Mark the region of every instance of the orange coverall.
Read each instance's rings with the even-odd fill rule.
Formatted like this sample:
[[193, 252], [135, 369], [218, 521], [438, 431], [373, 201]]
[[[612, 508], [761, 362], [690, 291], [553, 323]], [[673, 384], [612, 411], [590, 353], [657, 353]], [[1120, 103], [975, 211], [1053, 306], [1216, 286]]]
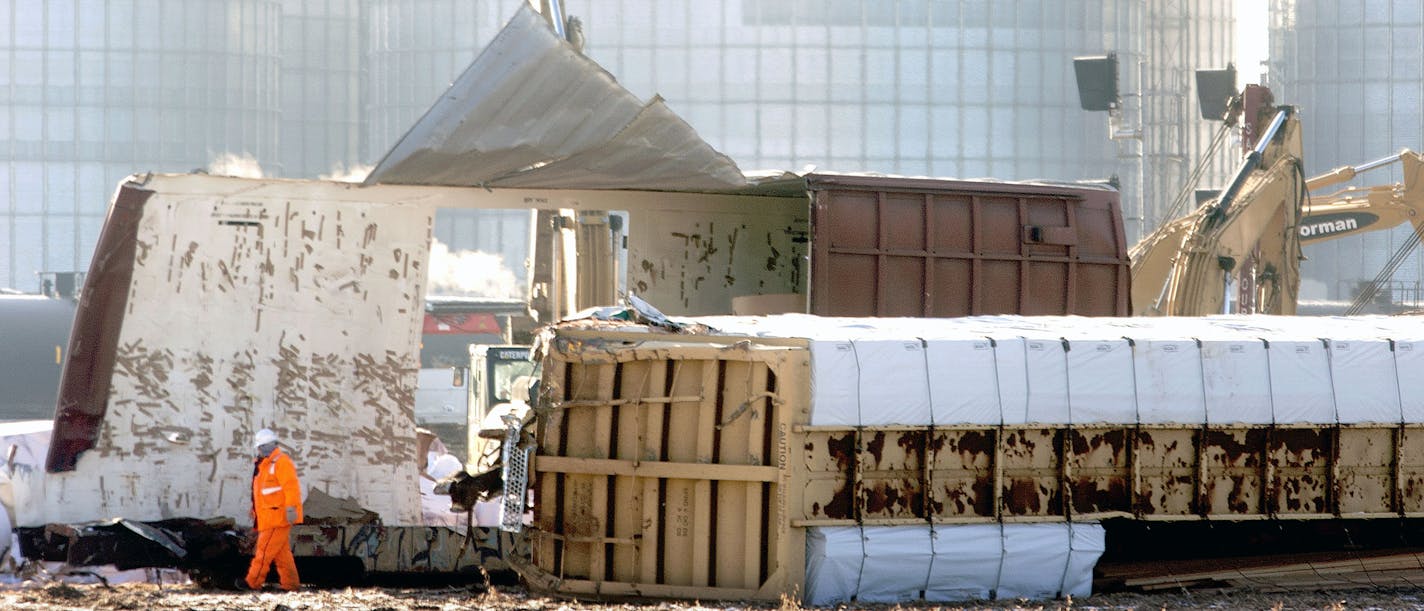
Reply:
[[253, 480], [254, 517], [258, 535], [253, 558], [246, 576], [246, 584], [253, 589], [259, 589], [266, 581], [270, 567], [275, 562], [281, 587], [285, 590], [295, 590], [299, 585], [299, 577], [290, 545], [289, 536], [292, 523], [287, 522], [286, 507], [295, 507], [296, 523], [303, 521], [300, 486], [293, 461], [279, 448], [259, 461]]

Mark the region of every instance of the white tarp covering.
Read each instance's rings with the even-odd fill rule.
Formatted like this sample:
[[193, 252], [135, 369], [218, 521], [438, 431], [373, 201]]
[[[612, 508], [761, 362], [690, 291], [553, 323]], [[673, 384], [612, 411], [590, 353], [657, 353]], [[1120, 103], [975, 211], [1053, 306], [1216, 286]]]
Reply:
[[1274, 399], [1274, 422], [1282, 424], [1307, 423], [1327, 423], [1336, 421], [1335, 406], [1330, 377], [1313, 375], [1329, 368], [1328, 357], [1324, 345], [1319, 341], [1288, 341], [1272, 342], [1270, 349], [1271, 388]]
[[1206, 421], [1213, 424], [1270, 424], [1272, 420], [1271, 386], [1267, 361], [1266, 345], [1257, 339], [1204, 341], [1201, 349], [1203, 385], [1207, 411]]
[[[1424, 376], [1416, 375], [1408, 375], [1401, 373], [1398, 378], [1403, 418], [1403, 422], [1424, 422]], [[1397, 372], [1415, 372], [1424, 371], [1424, 341], [1397, 341], [1394, 354]]]
[[825, 527], [807, 529], [806, 604], [818, 606], [854, 601], [865, 603], [898, 603], [922, 600], [939, 602], [979, 599], [1049, 598], [1067, 595], [1082, 597], [1091, 594], [1092, 568], [1105, 549], [1104, 528], [1095, 523], [991, 524], [923, 526]]
[[1136, 341], [1133, 351], [1134, 362], [1132, 366], [1136, 384], [1137, 400], [1142, 404], [1168, 406], [1167, 409], [1150, 411], [1138, 414], [1139, 421], [1145, 424], [1164, 424], [1173, 415], [1196, 422], [1204, 422], [1206, 415], [1205, 399], [1200, 388], [1201, 351], [1198, 343], [1192, 340], [1154, 340]]
[[810, 339], [813, 425], [1178, 424], [1248, 425], [1424, 422], [1424, 350], [1419, 321], [1411, 317], [1308, 317], [1228, 316], [1189, 318], [974, 317], [951, 319], [862, 319], [785, 315], [768, 317], [710, 317], [694, 319], [726, 334]]

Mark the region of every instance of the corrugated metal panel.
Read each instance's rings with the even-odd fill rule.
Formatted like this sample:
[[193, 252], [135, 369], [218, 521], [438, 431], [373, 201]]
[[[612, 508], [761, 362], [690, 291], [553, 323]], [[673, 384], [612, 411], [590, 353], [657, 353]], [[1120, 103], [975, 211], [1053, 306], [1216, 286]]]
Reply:
[[813, 197], [811, 264], [811, 313], [832, 316], [962, 316], [974, 314], [1068, 314], [1118, 316], [1128, 315], [1129, 268], [1116, 190], [1010, 183], [947, 181], [811, 175], [806, 180]]
[[367, 183], [479, 186], [521, 185], [573, 188], [727, 189], [747, 182], [733, 161], [707, 146], [687, 124], [671, 113], [656, 99], [645, 106], [598, 66], [556, 35], [541, 17], [525, 5], [420, 121], [398, 142], [367, 178]]

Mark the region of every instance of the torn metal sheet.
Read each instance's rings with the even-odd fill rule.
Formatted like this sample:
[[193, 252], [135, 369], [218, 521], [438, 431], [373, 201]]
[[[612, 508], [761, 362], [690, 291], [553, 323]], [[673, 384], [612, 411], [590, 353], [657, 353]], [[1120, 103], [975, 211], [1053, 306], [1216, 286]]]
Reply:
[[743, 187], [748, 181], [731, 159], [716, 151], [657, 98], [645, 105], [598, 65], [555, 34], [545, 20], [525, 5], [452, 85], [370, 173], [365, 183], [462, 186], [615, 189], [721, 190]]

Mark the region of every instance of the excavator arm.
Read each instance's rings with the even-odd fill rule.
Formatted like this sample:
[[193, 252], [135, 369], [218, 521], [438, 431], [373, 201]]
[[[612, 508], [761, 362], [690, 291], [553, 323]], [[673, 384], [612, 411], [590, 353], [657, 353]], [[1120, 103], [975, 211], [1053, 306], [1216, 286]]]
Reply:
[[1407, 222], [1412, 224], [1417, 234], [1424, 228], [1424, 155], [1405, 149], [1397, 155], [1359, 166], [1341, 168], [1306, 181], [1311, 191], [1352, 179], [1361, 173], [1397, 162], [1402, 164], [1403, 179], [1401, 183], [1363, 187], [1350, 187], [1327, 194], [1311, 196], [1305, 208], [1299, 229], [1300, 241], [1307, 244], [1368, 232], [1390, 229]]
[[[1130, 250], [1132, 265], [1132, 306], [1134, 314], [1194, 316], [1222, 313], [1295, 314], [1298, 293], [1301, 245], [1395, 227], [1407, 222], [1413, 225], [1414, 235], [1386, 265], [1374, 285], [1387, 278], [1424, 235], [1424, 156], [1406, 149], [1396, 155], [1354, 167], [1344, 167], [1307, 179], [1303, 176], [1300, 124], [1291, 107], [1273, 107], [1268, 88], [1250, 85], [1230, 102], [1223, 131], [1241, 122], [1243, 144], [1251, 149], [1231, 185], [1215, 200], [1159, 227]], [[1328, 194], [1310, 195], [1317, 190], [1351, 181], [1363, 172], [1401, 162], [1404, 180], [1396, 184], [1344, 188]], [[1178, 200], [1183, 200], [1190, 189], [1184, 189]]]
[[1165, 224], [1137, 244], [1131, 251], [1133, 284], [1132, 293], [1134, 314], [1196, 316], [1228, 312], [1294, 314], [1299, 285], [1300, 237], [1296, 229], [1304, 207], [1307, 191], [1301, 163], [1300, 125], [1291, 107], [1274, 108], [1275, 115], [1229, 187], [1217, 200], [1203, 204], [1194, 212]]

